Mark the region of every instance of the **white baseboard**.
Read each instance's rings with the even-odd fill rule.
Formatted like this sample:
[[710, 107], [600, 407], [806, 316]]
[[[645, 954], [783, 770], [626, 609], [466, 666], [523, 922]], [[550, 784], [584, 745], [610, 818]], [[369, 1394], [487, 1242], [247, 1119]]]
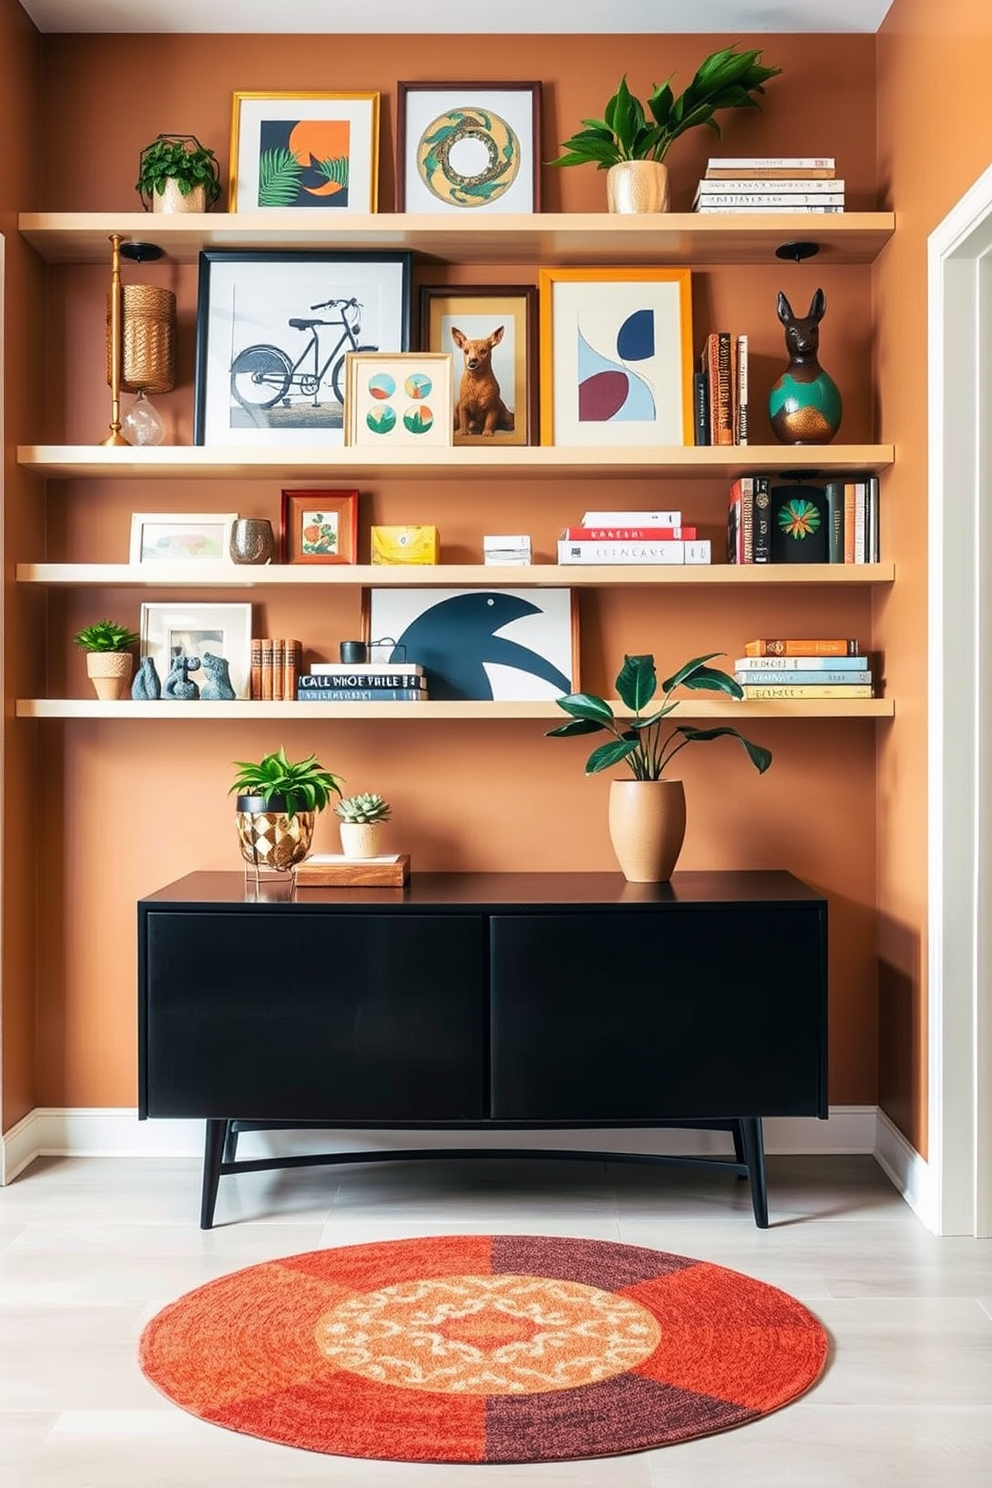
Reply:
[[[576, 1150], [722, 1155], [732, 1150], [729, 1134], [687, 1130], [638, 1128], [621, 1130], [499, 1131], [487, 1136], [476, 1131], [335, 1131], [332, 1139], [320, 1131], [245, 1133], [238, 1154], [245, 1157], [301, 1152], [418, 1149], [489, 1146], [508, 1148], [556, 1148]], [[203, 1122], [190, 1120], [139, 1121], [135, 1110], [116, 1108], [37, 1108], [2, 1136], [0, 1183], [9, 1183], [38, 1156], [79, 1156], [202, 1157]], [[833, 1107], [826, 1122], [810, 1118], [767, 1118], [764, 1123], [766, 1153], [775, 1154], [873, 1153], [876, 1149], [877, 1111], [876, 1107]]]
[[880, 1108], [877, 1114], [877, 1131], [874, 1153], [877, 1162], [924, 1225], [934, 1233], [938, 1233], [939, 1211], [932, 1169], [885, 1113]]

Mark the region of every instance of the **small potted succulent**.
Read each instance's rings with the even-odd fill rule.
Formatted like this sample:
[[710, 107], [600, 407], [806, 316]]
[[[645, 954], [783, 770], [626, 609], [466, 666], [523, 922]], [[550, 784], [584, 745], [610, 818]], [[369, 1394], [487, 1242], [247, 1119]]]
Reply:
[[606, 730], [613, 739], [595, 748], [586, 762], [587, 776], [625, 762], [634, 780], [612, 780], [609, 804], [609, 835], [622, 870], [630, 882], [666, 882], [673, 872], [684, 838], [686, 816], [683, 781], [667, 777], [667, 769], [675, 755], [689, 743], [729, 736], [739, 740], [756, 770], [764, 774], [773, 759], [769, 749], [753, 743], [728, 724], [709, 728], [677, 724], [662, 738], [663, 722], [680, 703], [670, 695], [678, 687], [719, 692], [740, 701], [744, 692], [732, 676], [706, 664], [720, 653], [712, 653], [689, 660], [660, 684], [665, 699], [658, 708], [649, 708], [658, 688], [654, 655], [626, 655], [615, 685], [620, 700], [632, 716], [618, 719], [607, 700], [585, 692], [558, 698], [557, 703], [573, 720], [547, 732], [547, 736], [570, 737]]
[[341, 799], [333, 808], [341, 820], [339, 829], [343, 854], [347, 857], [364, 859], [379, 856], [381, 852], [381, 827], [391, 816], [391, 807], [380, 794], [364, 793]]
[[237, 791], [236, 806], [238, 832], [243, 858], [257, 870], [261, 867], [283, 872], [292, 870], [310, 851], [316, 815], [328, 805], [333, 794], [341, 795], [341, 779], [323, 767], [313, 754], [298, 762], [290, 762], [281, 745], [278, 750], [254, 762], [236, 762], [238, 773], [228, 793]]
[[99, 699], [113, 701], [124, 696], [132, 673], [133, 661], [131, 649], [139, 640], [138, 634], [118, 622], [104, 619], [83, 628], [74, 635], [74, 642], [86, 651], [87, 672]]
[[647, 108], [631, 93], [624, 78], [606, 106], [603, 118], [582, 120], [584, 127], [560, 146], [567, 153], [549, 163], [560, 167], [592, 163], [607, 173], [608, 210], [615, 212], [667, 211], [669, 199], [668, 169], [663, 163], [673, 141], [690, 129], [704, 124], [720, 136], [722, 132], [715, 112], [730, 108], [761, 108], [754, 94], [764, 94], [764, 83], [782, 71], [760, 65], [760, 50], [739, 52], [728, 46], [706, 57], [687, 88], [676, 98], [669, 81], [654, 87], [647, 100]]
[[160, 135], [141, 151], [136, 187], [145, 208], [154, 212], [204, 212], [218, 200], [221, 191], [218, 164], [213, 151], [203, 145], [192, 135]]

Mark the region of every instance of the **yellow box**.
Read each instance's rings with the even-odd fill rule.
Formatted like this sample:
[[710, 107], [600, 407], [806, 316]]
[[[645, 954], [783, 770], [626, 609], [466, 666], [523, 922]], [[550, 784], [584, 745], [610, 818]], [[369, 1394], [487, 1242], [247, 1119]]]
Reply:
[[434, 564], [438, 562], [439, 545], [438, 530], [436, 526], [422, 525], [406, 525], [384, 526], [380, 525], [371, 527], [371, 563], [381, 565], [424, 564]]

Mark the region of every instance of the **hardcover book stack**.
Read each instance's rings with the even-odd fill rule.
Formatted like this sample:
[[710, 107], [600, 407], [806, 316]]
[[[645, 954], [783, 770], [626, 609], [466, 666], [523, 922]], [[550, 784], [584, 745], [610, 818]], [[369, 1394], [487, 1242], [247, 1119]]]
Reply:
[[621, 510], [617, 511], [587, 511], [580, 525], [566, 527], [557, 545], [559, 565], [599, 564], [660, 565], [698, 565], [711, 563], [711, 540], [698, 538], [697, 527], [683, 525], [681, 511]]
[[295, 699], [302, 702], [420, 702], [428, 699], [426, 676], [422, 665], [408, 662], [394, 663], [313, 663], [308, 674], [299, 676]]
[[277, 701], [292, 700], [296, 697], [297, 680], [301, 669], [302, 647], [299, 639], [281, 638], [253, 638], [251, 642], [250, 661], [250, 695], [252, 699]]
[[748, 441], [748, 338], [746, 334], [736, 335], [726, 331], [708, 333], [701, 351], [693, 382], [694, 410], [694, 441], [697, 446], [717, 446], [746, 445]]
[[835, 160], [831, 157], [711, 158], [704, 178], [698, 184], [693, 206], [696, 212], [703, 213], [844, 212], [845, 182], [835, 176]]
[[845, 700], [871, 698], [874, 694], [870, 658], [861, 652], [856, 639], [828, 638], [784, 639], [764, 638], [745, 643], [745, 656], [734, 660], [735, 678], [743, 689], [745, 700]]

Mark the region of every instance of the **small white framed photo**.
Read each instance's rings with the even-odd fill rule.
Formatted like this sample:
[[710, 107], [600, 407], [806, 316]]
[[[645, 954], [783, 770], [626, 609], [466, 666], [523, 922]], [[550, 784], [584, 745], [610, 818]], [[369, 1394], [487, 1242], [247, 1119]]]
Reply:
[[207, 652], [227, 660], [231, 685], [238, 699], [250, 698], [250, 678], [252, 607], [250, 603], [192, 603], [146, 602], [141, 605], [139, 630], [141, 659], [151, 656], [163, 688], [176, 658], [187, 658], [201, 664], [191, 670], [190, 680], [199, 683], [202, 678], [202, 658]]
[[400, 354], [355, 352], [347, 354], [345, 390], [345, 444], [379, 448], [389, 445], [451, 447], [453, 436], [451, 414], [452, 355], [444, 351]]
[[237, 513], [131, 513], [129, 561], [132, 565], [159, 562], [209, 561], [214, 562], [230, 561], [230, 538]]

